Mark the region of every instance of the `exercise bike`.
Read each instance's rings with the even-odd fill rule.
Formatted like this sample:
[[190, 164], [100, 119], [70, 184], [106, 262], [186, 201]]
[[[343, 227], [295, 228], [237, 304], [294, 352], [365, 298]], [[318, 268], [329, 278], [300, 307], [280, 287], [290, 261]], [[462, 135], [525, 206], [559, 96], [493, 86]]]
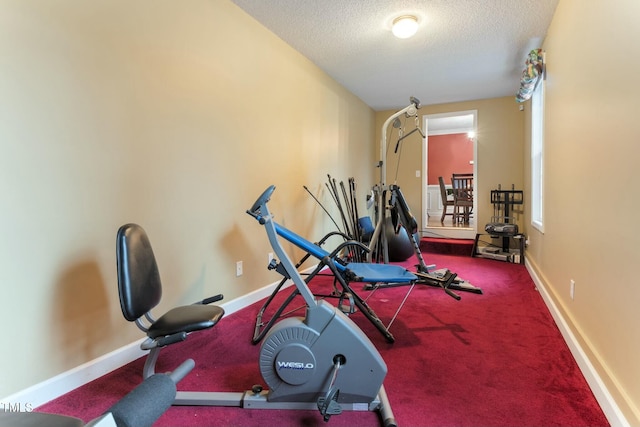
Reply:
[[[379, 411], [384, 427], [397, 427], [383, 384], [387, 371], [386, 364], [368, 337], [342, 312], [324, 300], [316, 300], [280, 243], [267, 205], [276, 186], [269, 186], [247, 212], [263, 225], [279, 262], [273, 260], [269, 267], [291, 279], [304, 299], [307, 307], [305, 318], [295, 317], [284, 319], [276, 324], [262, 342], [259, 357], [259, 369], [268, 389], [258, 385], [245, 392], [212, 392], [178, 391], [173, 405], [231, 406], [255, 409], [291, 409], [318, 410], [325, 421], [344, 411]], [[223, 299], [221, 294], [192, 305], [174, 308], [155, 321], [149, 311], [159, 303], [161, 292], [158, 269], [146, 232], [137, 224], [127, 224], [119, 228], [117, 240], [118, 285], [122, 311], [127, 320], [134, 321], [148, 336], [141, 346], [143, 350], [151, 350], [145, 363], [142, 377], [147, 378], [155, 373], [155, 366], [161, 347], [185, 340], [188, 333], [213, 327], [225, 313], [221, 307], [207, 304]], [[189, 358], [179, 369], [190, 369], [195, 363]], [[152, 323], [147, 327], [145, 320]]]

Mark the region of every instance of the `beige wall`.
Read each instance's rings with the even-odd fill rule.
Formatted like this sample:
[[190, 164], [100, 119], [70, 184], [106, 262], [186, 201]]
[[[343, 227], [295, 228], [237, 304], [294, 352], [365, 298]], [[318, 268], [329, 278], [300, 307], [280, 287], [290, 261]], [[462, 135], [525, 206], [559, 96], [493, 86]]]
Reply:
[[[328, 173], [340, 180], [354, 176], [365, 194], [374, 181], [374, 111], [227, 0], [178, 2], [166, 0], [41, 1], [37, 0], [8, 0], [0, 4], [0, 163], [1, 185], [0, 260], [0, 321], [3, 325], [0, 384], [0, 396], [6, 396], [142, 338], [136, 327], [122, 319], [116, 290], [115, 237], [118, 226], [130, 221], [142, 224], [150, 235], [166, 287], [160, 310], [222, 292], [227, 301], [280, 279], [266, 268], [269, 247], [262, 227], [244, 212], [270, 183], [278, 186], [271, 205], [279, 221], [314, 240], [330, 229], [330, 222], [301, 186], [306, 185], [330, 207], [329, 197], [321, 191]], [[235, 278], [235, 262], [244, 261], [244, 276]]]
[[[640, 182], [634, 165], [640, 155], [637, 142], [640, 129], [637, 101], [640, 95], [637, 79], [640, 74], [640, 58], [638, 54], [640, 3], [635, 0], [603, 1], [561, 0], [544, 44], [547, 62], [545, 131], [544, 234], [530, 227], [526, 230], [531, 242], [527, 252], [529, 261], [550, 290], [591, 359], [631, 425], [640, 425], [640, 330], [638, 326], [640, 295], [637, 270], [640, 265], [639, 238], [634, 230], [640, 208], [638, 194]], [[569, 292], [571, 278], [576, 282], [575, 298], [571, 300]], [[531, 181], [527, 177], [527, 190]]]
[[[0, 170], [1, 178], [0, 320], [4, 326], [0, 396], [11, 394], [138, 339], [137, 329], [122, 319], [117, 299], [115, 271], [115, 233], [119, 225], [132, 220], [143, 224], [150, 234], [167, 288], [161, 309], [223, 291], [227, 301], [278, 279], [265, 269], [268, 244], [261, 228], [244, 211], [269, 183], [278, 185], [271, 205], [279, 221], [312, 238], [331, 228], [331, 223], [301, 188], [306, 184], [330, 206], [328, 195], [321, 192], [328, 173], [339, 179], [355, 177], [363, 193], [378, 179], [377, 162], [381, 125], [393, 111], [375, 113], [306, 60], [226, 0], [212, 2], [193, 0], [187, 6], [171, 1], [8, 0], [0, 4]], [[548, 62], [545, 171], [545, 233], [524, 225], [530, 240], [526, 257], [549, 290], [632, 425], [640, 424], [640, 385], [637, 268], [639, 263], [637, 239], [632, 229], [640, 204], [634, 196], [638, 182], [632, 165], [639, 151], [635, 144], [640, 127], [635, 101], [640, 93], [636, 80], [640, 65], [634, 42], [640, 39], [640, 4], [635, 0], [603, 1], [562, 0], [544, 45]], [[489, 193], [497, 184], [523, 186], [529, 198], [528, 124], [511, 96], [496, 99], [423, 107], [421, 115], [478, 109], [478, 224], [487, 222], [491, 212]], [[422, 159], [419, 141], [406, 139], [398, 181], [416, 215], [422, 209], [419, 180], [414, 177]], [[235, 261], [244, 260], [245, 275], [235, 278]], [[388, 158], [389, 178], [395, 177], [395, 158]], [[576, 280], [575, 300], [569, 298], [570, 279]], [[613, 208], [601, 200], [615, 200]]]
[[[497, 188], [498, 184], [510, 187], [513, 183], [517, 189], [523, 189], [524, 115], [519, 109], [513, 97], [503, 97], [491, 99], [436, 105], [423, 106], [418, 112], [419, 116], [460, 111], [477, 110], [478, 118], [477, 151], [477, 173], [476, 192], [478, 199], [478, 224], [488, 223], [493, 213], [493, 206], [490, 202], [490, 191]], [[402, 141], [402, 151], [395, 155], [394, 150], [397, 140], [388, 141], [389, 148], [386, 161], [388, 184], [398, 183], [421, 229], [422, 216], [420, 212], [427, 207], [422, 207], [422, 183], [424, 174], [417, 178], [415, 174], [415, 170], [422, 170], [422, 156], [423, 144], [417, 132]], [[396, 111], [376, 112], [376, 141], [380, 144], [382, 127], [386, 119]], [[428, 100], [426, 95], [415, 94], [424, 102]], [[412, 129], [407, 123], [407, 131]], [[378, 148], [376, 152], [380, 156]], [[522, 215], [519, 222], [523, 220]]]

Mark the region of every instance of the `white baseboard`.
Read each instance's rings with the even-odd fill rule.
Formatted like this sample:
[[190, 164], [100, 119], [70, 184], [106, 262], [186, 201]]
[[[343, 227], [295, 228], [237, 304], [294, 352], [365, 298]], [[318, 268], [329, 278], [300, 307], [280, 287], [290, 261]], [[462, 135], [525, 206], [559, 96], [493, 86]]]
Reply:
[[2, 399], [2, 403], [35, 408], [108, 373], [148, 353], [140, 350], [140, 344], [144, 339], [134, 342], [56, 376]]
[[570, 350], [600, 406], [612, 427], [630, 427], [630, 424], [622, 412], [578, 341], [544, 285], [533, 269], [530, 263], [525, 258], [525, 264], [527, 269], [557, 325]]
[[[124, 346], [111, 352], [58, 375], [0, 400], [3, 404], [23, 407], [36, 408], [73, 390], [149, 353], [140, 349], [140, 345], [144, 338], [137, 341]], [[271, 284], [225, 303], [220, 305], [225, 309], [225, 314], [229, 315], [270, 295], [279, 282]], [[292, 285], [290, 281], [284, 285], [283, 289]]]

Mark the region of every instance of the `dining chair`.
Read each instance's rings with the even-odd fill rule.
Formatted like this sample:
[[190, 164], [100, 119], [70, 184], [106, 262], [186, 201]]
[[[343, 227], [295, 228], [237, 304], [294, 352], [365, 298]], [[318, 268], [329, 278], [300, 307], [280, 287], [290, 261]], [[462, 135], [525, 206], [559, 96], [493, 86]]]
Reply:
[[454, 212], [447, 212], [447, 209], [449, 206], [454, 207], [454, 200], [449, 198], [447, 192], [443, 177], [438, 177], [440, 187], [440, 191], [443, 208], [442, 212], [441, 223], [443, 223], [445, 219], [446, 215], [450, 215], [454, 218]]
[[454, 206], [454, 210], [453, 214], [454, 222], [462, 222], [467, 223], [469, 222], [473, 207], [473, 193], [474, 189], [473, 174], [458, 174], [454, 173], [451, 178], [454, 198], [453, 202]]

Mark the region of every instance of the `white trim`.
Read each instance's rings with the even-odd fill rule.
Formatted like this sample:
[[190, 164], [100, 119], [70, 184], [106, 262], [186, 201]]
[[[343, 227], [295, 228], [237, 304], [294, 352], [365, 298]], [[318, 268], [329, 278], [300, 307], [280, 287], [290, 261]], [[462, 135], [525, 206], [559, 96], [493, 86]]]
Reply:
[[539, 231], [544, 234], [544, 229], [542, 221], [532, 220], [531, 223], [533, 227]]
[[[447, 226], [428, 226], [422, 229], [421, 234], [422, 237], [433, 237], [437, 238], [458, 239], [473, 240], [476, 235], [476, 231], [470, 228], [457, 227]], [[447, 221], [451, 221], [450, 219]]]
[[460, 134], [464, 134], [475, 131], [472, 129], [474, 128], [454, 128], [450, 129], [443, 129], [439, 130], [431, 131], [428, 132], [428, 136], [438, 136], [443, 135]]
[[15, 403], [28, 404], [35, 408], [108, 373], [142, 356], [147, 353], [140, 349], [140, 343], [144, 340], [141, 339], [127, 345], [56, 376], [2, 399], [2, 403], [6, 403], [17, 404]]
[[[473, 139], [473, 166], [474, 186], [477, 191], [478, 186], [477, 182], [478, 134], [478, 109], [469, 110], [432, 114], [426, 114], [422, 116], [423, 129], [426, 136], [423, 140], [422, 149], [422, 163], [421, 167], [422, 171], [421, 193], [422, 207], [422, 236], [430, 236], [450, 238], [474, 239], [477, 232], [477, 220], [473, 222], [471, 227], [428, 226], [428, 218], [429, 214], [428, 207], [429, 200], [428, 191], [428, 184], [425, 185], [428, 179], [428, 136], [447, 134], [443, 132], [464, 133], [471, 131], [475, 132]], [[429, 121], [433, 122], [439, 119], [444, 119], [461, 116], [468, 116], [472, 116], [472, 124], [471, 129], [467, 126], [456, 131], [452, 129], [447, 131], [434, 131], [429, 129]], [[478, 197], [474, 197], [474, 202], [473, 211], [478, 213]]]
[[[34, 409], [42, 405], [119, 368], [149, 353], [140, 349], [140, 345], [145, 338], [141, 339], [113, 351], [58, 375], [0, 400], [3, 404], [27, 404]], [[220, 305], [224, 308], [226, 315], [231, 314], [260, 300], [271, 294], [279, 282], [276, 282]], [[289, 281], [281, 289], [291, 286], [293, 282]]]
[[[545, 172], [545, 116], [545, 84], [543, 79], [534, 90], [531, 99], [531, 147], [530, 151], [531, 175], [531, 188], [532, 186], [530, 209], [532, 226], [544, 234], [544, 212], [545, 186], [544, 182]], [[536, 160], [538, 156], [540, 160]]]
[[579, 343], [569, 326], [567, 322], [552, 299], [544, 284], [537, 275], [526, 258], [525, 265], [562, 335], [593, 393], [611, 426], [630, 427], [629, 423], [617, 404], [598, 373]]

